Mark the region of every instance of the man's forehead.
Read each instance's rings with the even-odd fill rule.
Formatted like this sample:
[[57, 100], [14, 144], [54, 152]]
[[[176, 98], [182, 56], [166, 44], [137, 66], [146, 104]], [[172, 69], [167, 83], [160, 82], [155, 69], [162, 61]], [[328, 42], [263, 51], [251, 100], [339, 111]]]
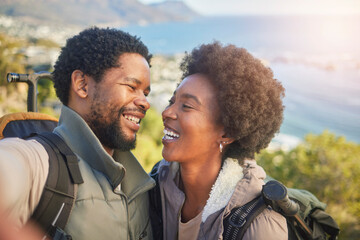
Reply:
[[126, 52], [125, 53], [121, 53], [117, 58], [118, 59], [117, 61], [118, 65], [124, 64], [125, 63], [130, 59], [135, 59], [139, 60], [144, 61], [148, 64], [149, 64], [145, 57], [138, 53]]

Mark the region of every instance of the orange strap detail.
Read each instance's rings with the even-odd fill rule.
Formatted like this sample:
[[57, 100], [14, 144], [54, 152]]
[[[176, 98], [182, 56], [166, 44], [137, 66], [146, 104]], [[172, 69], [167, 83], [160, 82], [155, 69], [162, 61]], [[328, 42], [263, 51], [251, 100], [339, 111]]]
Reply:
[[15, 113], [11, 113], [7, 114], [0, 118], [0, 139], [3, 139], [4, 137], [3, 135], [3, 131], [8, 123], [12, 121], [25, 120], [45, 120], [58, 122], [58, 119], [54, 117], [47, 114], [35, 112], [19, 112]]

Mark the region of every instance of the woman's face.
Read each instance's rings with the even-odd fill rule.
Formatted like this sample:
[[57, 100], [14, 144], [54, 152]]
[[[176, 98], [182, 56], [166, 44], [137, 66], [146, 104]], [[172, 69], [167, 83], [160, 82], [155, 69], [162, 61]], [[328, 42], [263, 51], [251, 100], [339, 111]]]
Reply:
[[181, 162], [205, 160], [220, 156], [219, 146], [221, 138], [224, 134], [223, 127], [219, 122], [219, 108], [216, 99], [216, 92], [214, 88], [210, 83], [206, 76], [201, 74], [194, 74], [185, 78], [178, 87], [174, 93], [166, 109], [163, 111], [162, 116], [165, 129], [164, 131], [165, 135], [162, 140], [164, 147], [162, 153], [163, 157], [168, 161], [174, 161]]

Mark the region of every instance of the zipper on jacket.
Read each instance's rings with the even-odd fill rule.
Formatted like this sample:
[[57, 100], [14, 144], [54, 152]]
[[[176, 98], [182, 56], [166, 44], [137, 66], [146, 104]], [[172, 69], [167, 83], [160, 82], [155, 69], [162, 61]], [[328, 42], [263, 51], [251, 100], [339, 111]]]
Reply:
[[[130, 219], [128, 207], [128, 201], [127, 197], [120, 189], [120, 187], [119, 188], [118, 190], [117, 187], [114, 191], [114, 193], [115, 193], [124, 198], [126, 208], [127, 218], [127, 228], [126, 228], [128, 232], [127, 233], [127, 239], [131, 239], [131, 234], [129, 220], [130, 222]], [[122, 235], [120, 231], [120, 236]], [[119, 183], [119, 187], [120, 185]]]

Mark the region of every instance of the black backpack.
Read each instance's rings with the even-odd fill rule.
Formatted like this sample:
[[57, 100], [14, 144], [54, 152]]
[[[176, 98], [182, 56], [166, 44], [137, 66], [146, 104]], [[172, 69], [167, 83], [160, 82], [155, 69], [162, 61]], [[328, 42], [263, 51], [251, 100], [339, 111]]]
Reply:
[[17, 137], [27, 139], [35, 139], [44, 146], [49, 156], [49, 172], [43, 192], [39, 203], [31, 217], [31, 219], [38, 223], [47, 236], [53, 239], [71, 239], [71, 236], [67, 235], [62, 229], [64, 229], [68, 219], [75, 200], [77, 185], [83, 183], [83, 181], [78, 164], [77, 157], [60, 137], [51, 131], [57, 126], [57, 119], [45, 114], [32, 112], [23, 112], [21, 113], [15, 113], [4, 115], [0, 120], [0, 139], [11, 137]]
[[[325, 212], [326, 205], [318, 200], [313, 194], [308, 191], [301, 189], [295, 189], [287, 188], [281, 183], [270, 178], [271, 180], [267, 179], [266, 183], [263, 187], [261, 195], [245, 205], [241, 207], [233, 209], [229, 215], [223, 220], [224, 228], [224, 239], [242, 239], [247, 229], [255, 218], [267, 207], [272, 209], [280, 213], [286, 218], [288, 230], [288, 239], [293, 240], [336, 240], [340, 230], [336, 222], [329, 214]], [[236, 235], [236, 238], [231, 237]]]
[[[250, 202], [238, 208], [234, 208], [231, 212], [223, 221], [224, 228], [223, 235], [223, 240], [241, 240], [253, 220], [266, 208], [271, 208], [285, 216], [287, 221], [288, 231], [288, 239], [311, 240], [309, 239], [324, 240], [336, 240], [339, 233], [339, 227], [331, 216], [325, 212], [326, 205], [318, 200], [315, 196], [306, 190], [298, 189], [289, 189], [280, 183], [268, 178], [266, 183], [263, 187], [262, 194]], [[150, 214], [154, 237], [154, 239], [163, 239], [162, 209], [158, 175], [158, 170], [160, 162], [158, 162], [153, 168], [150, 175], [156, 182], [156, 187], [149, 191], [150, 205]]]

